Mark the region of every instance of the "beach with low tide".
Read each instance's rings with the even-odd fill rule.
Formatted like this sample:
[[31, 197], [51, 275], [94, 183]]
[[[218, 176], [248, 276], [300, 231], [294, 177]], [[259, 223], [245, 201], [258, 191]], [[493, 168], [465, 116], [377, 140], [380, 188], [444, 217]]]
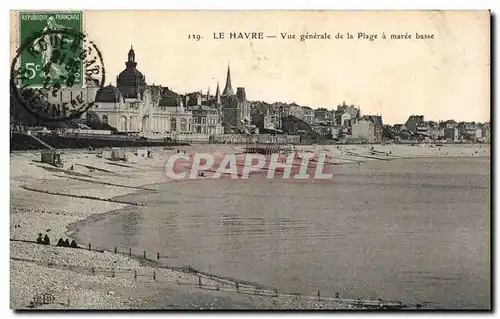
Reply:
[[[490, 146], [479, 145], [424, 145], [361, 145], [297, 146], [298, 154], [325, 152], [329, 164], [333, 165], [333, 177], [330, 182], [269, 180], [259, 176], [251, 176], [249, 180], [213, 179], [210, 170], [197, 180], [175, 181], [167, 178], [165, 172], [166, 159], [178, 151], [150, 147], [151, 157], [138, 156], [135, 149], [126, 149], [127, 161], [113, 161], [100, 157], [100, 151], [62, 150], [63, 168], [40, 163], [40, 152], [11, 152], [10, 242], [11, 288], [11, 309], [243, 309], [358, 309], [403, 303], [439, 308], [490, 308], [489, 284], [489, 222]], [[245, 145], [194, 145], [180, 148], [180, 152], [238, 154], [243, 153]], [[76, 240], [79, 249], [55, 246], [59, 238]], [[49, 293], [55, 301], [45, 304], [33, 304], [34, 297]], [[39, 233], [49, 236], [51, 245], [42, 245], [35, 242]]]

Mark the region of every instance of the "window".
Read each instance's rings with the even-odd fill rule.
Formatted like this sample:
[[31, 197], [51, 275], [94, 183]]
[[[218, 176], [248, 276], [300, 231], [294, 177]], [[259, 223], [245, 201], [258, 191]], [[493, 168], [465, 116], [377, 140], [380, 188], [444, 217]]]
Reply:
[[184, 117], [182, 120], [181, 118], [181, 125], [180, 130], [184, 132], [185, 131], [187, 131], [187, 121]]
[[121, 119], [121, 130], [123, 131], [127, 131], [127, 118], [126, 116], [122, 116]]
[[171, 118], [170, 123], [170, 130], [173, 132], [177, 131], [176, 119], [175, 118]]

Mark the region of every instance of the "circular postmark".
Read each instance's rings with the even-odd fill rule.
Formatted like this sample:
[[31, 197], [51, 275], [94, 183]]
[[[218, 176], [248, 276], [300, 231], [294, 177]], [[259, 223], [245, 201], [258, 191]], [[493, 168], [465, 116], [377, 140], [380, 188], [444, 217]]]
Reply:
[[11, 103], [15, 103], [40, 120], [51, 122], [59, 122], [77, 119], [94, 105], [95, 94], [87, 94], [88, 87], [84, 84], [90, 85], [98, 89], [103, 87], [105, 82], [105, 71], [102, 55], [98, 48], [93, 41], [88, 40], [86, 35], [68, 28], [42, 30], [34, 33], [21, 44], [11, 65], [11, 76], [10, 85]]

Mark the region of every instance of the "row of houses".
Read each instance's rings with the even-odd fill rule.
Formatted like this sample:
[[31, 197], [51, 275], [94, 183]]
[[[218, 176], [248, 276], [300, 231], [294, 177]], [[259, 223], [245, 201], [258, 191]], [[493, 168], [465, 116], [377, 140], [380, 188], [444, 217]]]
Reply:
[[404, 124], [384, 125], [382, 115], [365, 115], [361, 114], [360, 108], [354, 105], [349, 105], [344, 102], [338, 105], [336, 109], [319, 108], [315, 109], [305, 106], [300, 106], [294, 103], [289, 104], [281, 103], [268, 104], [263, 102], [258, 102], [252, 105], [251, 115], [253, 124], [260, 129], [282, 133], [284, 125], [283, 120], [290, 115], [310, 125], [311, 129], [324, 138], [336, 141], [344, 141], [378, 143], [389, 140], [395, 141], [404, 140], [437, 141], [456, 143], [461, 142], [490, 142], [490, 123], [458, 122], [451, 120], [437, 122], [425, 120], [423, 115], [411, 115]]
[[325, 139], [340, 140], [351, 139], [375, 143], [382, 141], [383, 124], [381, 115], [367, 115], [361, 116], [360, 108], [353, 105], [349, 105], [343, 102], [337, 106], [337, 109], [332, 110], [324, 108], [313, 109], [306, 106], [300, 106], [294, 103], [290, 104], [277, 103], [271, 104], [267, 104], [261, 102], [254, 106], [252, 114], [252, 123], [262, 130], [268, 130], [278, 132], [282, 132], [284, 117], [292, 116], [301, 120], [306, 123], [317, 133]]
[[491, 130], [490, 123], [462, 122], [457, 122], [453, 120], [449, 120], [437, 122], [433, 121], [425, 121], [425, 120], [423, 115], [411, 115], [408, 119], [405, 124], [394, 125], [395, 132], [402, 137], [410, 137], [427, 140], [438, 140], [450, 142], [480, 142], [489, 143], [491, 139]]

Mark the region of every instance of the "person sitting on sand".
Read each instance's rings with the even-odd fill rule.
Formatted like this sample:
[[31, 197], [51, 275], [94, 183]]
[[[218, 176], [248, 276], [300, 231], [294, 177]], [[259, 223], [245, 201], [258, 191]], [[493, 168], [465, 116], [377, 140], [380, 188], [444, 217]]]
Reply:
[[42, 233], [39, 233], [38, 236], [37, 240], [37, 244], [43, 244], [43, 238]]
[[43, 239], [43, 244], [46, 245], [50, 245], [50, 240], [48, 236], [46, 235], [48, 234], [46, 234]]
[[60, 238], [57, 243], [57, 246], [65, 246], [65, 243], [63, 239], [61, 238]]

